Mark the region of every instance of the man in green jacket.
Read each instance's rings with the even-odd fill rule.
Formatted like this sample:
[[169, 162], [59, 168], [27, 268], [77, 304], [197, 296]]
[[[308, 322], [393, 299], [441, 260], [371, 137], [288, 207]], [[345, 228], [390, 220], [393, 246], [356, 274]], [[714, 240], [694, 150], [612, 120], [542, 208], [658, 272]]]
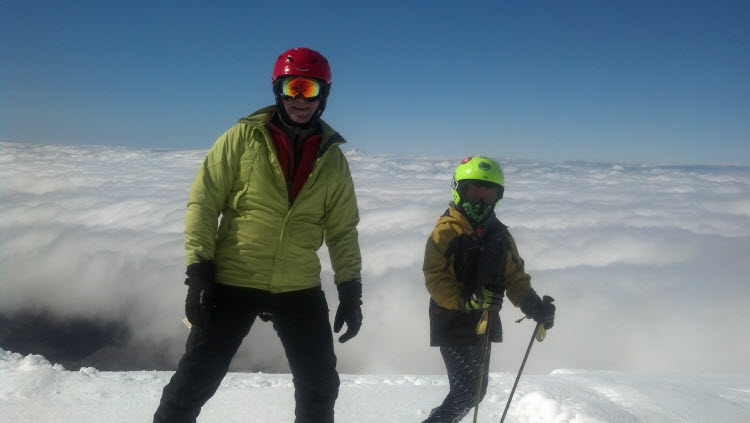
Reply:
[[277, 58], [272, 75], [276, 105], [260, 110], [241, 120], [216, 141], [199, 170], [190, 192], [185, 221], [185, 243], [187, 259], [187, 279], [186, 316], [192, 325], [185, 352], [171, 381], [165, 388], [153, 421], [160, 423], [195, 422], [201, 408], [216, 391], [241, 343], [257, 317], [271, 321], [282, 343], [292, 372], [295, 389], [295, 422], [333, 422], [333, 411], [339, 384], [327, 303], [321, 287], [321, 265], [316, 252], [325, 240], [330, 256], [340, 303], [334, 320], [334, 330], [338, 333], [346, 322], [347, 330], [338, 340], [343, 343], [357, 335], [362, 322], [361, 304], [361, 260], [356, 226], [359, 219], [353, 183], [346, 159], [338, 146], [346, 141], [321, 119], [331, 86], [331, 72], [327, 60], [318, 52], [305, 48], [287, 50]]

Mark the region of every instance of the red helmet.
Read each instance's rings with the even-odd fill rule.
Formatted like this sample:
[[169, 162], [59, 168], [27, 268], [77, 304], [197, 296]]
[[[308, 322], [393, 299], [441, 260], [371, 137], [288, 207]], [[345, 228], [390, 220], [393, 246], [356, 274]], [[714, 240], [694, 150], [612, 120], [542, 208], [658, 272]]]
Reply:
[[272, 75], [272, 79], [275, 83], [279, 77], [286, 75], [295, 75], [311, 77], [323, 80], [330, 85], [332, 80], [330, 67], [326, 58], [316, 51], [308, 48], [293, 48], [281, 54], [276, 61]]

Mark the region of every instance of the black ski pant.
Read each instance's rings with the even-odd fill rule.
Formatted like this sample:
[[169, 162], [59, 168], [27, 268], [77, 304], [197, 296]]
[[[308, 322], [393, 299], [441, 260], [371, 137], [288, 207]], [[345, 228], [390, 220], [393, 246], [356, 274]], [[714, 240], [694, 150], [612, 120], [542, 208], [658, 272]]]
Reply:
[[[321, 287], [286, 293], [274, 294], [260, 290], [233, 287], [217, 284], [217, 304], [214, 323], [208, 327], [193, 326], [188, 338], [185, 352], [174, 375], [164, 389], [160, 403], [154, 417], [154, 423], [194, 423], [203, 405], [214, 395], [227, 372], [232, 359], [259, 313], [271, 313], [273, 326], [282, 343], [291, 369], [295, 391], [295, 423], [333, 423], [333, 410], [340, 382], [336, 368], [336, 361], [326, 299]], [[249, 422], [253, 416], [247, 416]]]
[[483, 345], [451, 346], [441, 346], [440, 351], [446, 367], [449, 381], [449, 392], [441, 405], [433, 409], [428, 418], [422, 423], [457, 423], [466, 416], [476, 403], [479, 379], [482, 378], [482, 385], [479, 400], [483, 399], [487, 390], [489, 361], [491, 348], [491, 343], [487, 343], [487, 350], [484, 359], [484, 372], [482, 369]]

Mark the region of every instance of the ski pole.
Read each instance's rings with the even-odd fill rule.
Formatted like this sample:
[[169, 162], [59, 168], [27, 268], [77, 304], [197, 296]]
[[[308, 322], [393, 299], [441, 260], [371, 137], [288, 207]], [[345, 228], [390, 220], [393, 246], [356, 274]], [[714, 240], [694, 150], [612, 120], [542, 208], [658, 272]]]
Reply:
[[[542, 323], [537, 323], [528, 346], [520, 368], [511, 391], [507, 403], [500, 421], [500, 423], [504, 422], [508, 410], [521, 375], [523, 371], [535, 338], [541, 342], [544, 338], [546, 334], [546, 331]], [[554, 301], [550, 296], [544, 296], [544, 303], [550, 303]]]
[[536, 325], [530, 341], [520, 368], [511, 391], [504, 411], [501, 419], [500, 423], [504, 423], [503, 422], [505, 418], [518, 383], [523, 370], [531, 349], [533, 342], [536, 337], [538, 330], [541, 326], [540, 322]]
[[490, 331], [489, 324], [490, 322], [488, 310], [485, 310], [477, 327], [477, 331], [484, 330], [484, 335], [482, 355], [482, 361], [480, 365], [480, 371], [478, 380], [473, 419], [473, 423], [477, 423], [478, 412], [483, 382], [485, 368], [486, 356], [489, 343], [489, 335]]

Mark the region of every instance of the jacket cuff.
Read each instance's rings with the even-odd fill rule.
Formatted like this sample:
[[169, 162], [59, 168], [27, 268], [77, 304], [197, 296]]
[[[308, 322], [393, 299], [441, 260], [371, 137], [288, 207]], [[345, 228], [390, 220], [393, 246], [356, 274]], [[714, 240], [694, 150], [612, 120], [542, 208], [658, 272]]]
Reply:
[[538, 294], [532, 292], [527, 294], [523, 301], [521, 305], [521, 311], [528, 317], [533, 317], [534, 312], [537, 307], [541, 305], [542, 301]]
[[362, 290], [362, 286], [361, 279], [353, 279], [353, 280], [342, 282], [337, 285], [337, 289], [339, 296], [339, 302], [353, 302], [358, 301], [361, 305]]
[[213, 282], [215, 273], [215, 264], [212, 260], [203, 261], [191, 264], [187, 266], [186, 275], [190, 278], [198, 278], [207, 281]]

